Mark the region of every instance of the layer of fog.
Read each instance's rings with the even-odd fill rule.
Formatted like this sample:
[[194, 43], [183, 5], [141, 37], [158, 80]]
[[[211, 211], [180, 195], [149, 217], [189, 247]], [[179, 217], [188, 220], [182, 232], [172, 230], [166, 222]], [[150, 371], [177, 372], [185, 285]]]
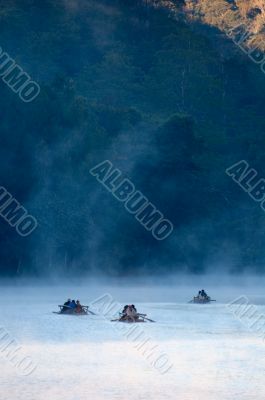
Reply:
[[85, 304], [90, 304], [92, 301], [108, 292], [119, 303], [158, 302], [187, 303], [197, 294], [199, 290], [204, 289], [210, 297], [218, 302], [216, 303], [228, 303], [240, 296], [246, 296], [253, 304], [265, 304], [265, 293], [264, 289], [265, 281], [265, 277], [261, 276], [213, 275], [168, 275], [156, 277], [133, 278], [131, 277], [103, 278], [63, 279], [50, 280], [38, 279], [10, 279], [0, 280], [0, 284], [2, 295], [10, 298], [20, 296], [28, 296], [43, 300], [52, 298], [56, 307], [68, 298], [79, 299]]

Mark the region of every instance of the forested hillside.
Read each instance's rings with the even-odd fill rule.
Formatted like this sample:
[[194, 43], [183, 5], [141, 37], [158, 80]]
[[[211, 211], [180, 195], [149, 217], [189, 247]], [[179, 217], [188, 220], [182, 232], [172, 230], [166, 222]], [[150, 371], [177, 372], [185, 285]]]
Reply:
[[[243, 158], [265, 178], [264, 157], [265, 133], [264, 105], [265, 99], [265, 76], [257, 66], [220, 32], [208, 26], [206, 33], [197, 19], [173, 18], [166, 9], [153, 7], [149, 2], [132, 0], [8, 0], [0, 0], [0, 45], [41, 87], [40, 96], [31, 103], [24, 103], [0, 80], [1, 146], [0, 186], [4, 186], [38, 219], [38, 229], [28, 238], [20, 237], [4, 220], [0, 219], [0, 262], [2, 275], [54, 274], [66, 276], [92, 273], [97, 270], [114, 275], [187, 271], [199, 273], [207, 270], [252, 271], [265, 272], [265, 214], [255, 202], [226, 175], [225, 169]], [[157, 242], [89, 172], [92, 167], [106, 159], [111, 160], [174, 225], [174, 232], [167, 240]], [[220, 42], [215, 46], [216, 36]]]
[[236, 31], [241, 26], [241, 33], [244, 38], [244, 46], [248, 49], [253, 49], [257, 48], [263, 51], [265, 50], [265, 35], [264, 31], [265, 15], [265, 4], [263, 0], [146, 0], [155, 7], [163, 7], [170, 11], [171, 15], [178, 18], [181, 14], [186, 20], [196, 21], [197, 20], [214, 27], [227, 34], [232, 31]]

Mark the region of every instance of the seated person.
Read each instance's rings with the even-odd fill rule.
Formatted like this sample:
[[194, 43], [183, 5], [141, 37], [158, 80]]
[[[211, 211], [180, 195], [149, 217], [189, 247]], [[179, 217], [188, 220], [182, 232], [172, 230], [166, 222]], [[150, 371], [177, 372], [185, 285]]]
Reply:
[[135, 305], [132, 305], [133, 310], [137, 313], [137, 309], [136, 309]]
[[120, 319], [122, 320], [126, 318], [126, 313], [128, 306], [129, 305], [125, 305], [122, 311], [122, 314]]
[[81, 305], [79, 300], [76, 301], [76, 305], [75, 312], [77, 313], [81, 313], [83, 310], [82, 305]]
[[208, 297], [205, 291], [204, 290], [203, 288], [201, 291], [201, 296], [204, 298]]
[[71, 304], [71, 299], [68, 299], [64, 304], [64, 306], [61, 311], [62, 312], [66, 312], [69, 308], [70, 302]]
[[75, 299], [74, 301], [73, 299], [69, 305], [72, 309], [75, 309], [76, 308], [76, 304]]
[[122, 314], [125, 314], [128, 307], [128, 305], [125, 305], [122, 311]]
[[133, 309], [132, 305], [129, 305], [127, 308], [126, 312], [126, 316], [129, 320], [130, 319], [134, 320], [138, 318], [138, 317], [135, 307]]

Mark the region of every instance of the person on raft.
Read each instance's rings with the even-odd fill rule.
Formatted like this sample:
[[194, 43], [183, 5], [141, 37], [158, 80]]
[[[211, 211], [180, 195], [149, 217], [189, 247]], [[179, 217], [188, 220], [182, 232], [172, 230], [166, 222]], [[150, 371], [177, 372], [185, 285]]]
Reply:
[[62, 308], [62, 312], [66, 312], [68, 310], [71, 303], [71, 299], [70, 298], [64, 303], [64, 307]]
[[79, 300], [77, 300], [76, 303], [75, 312], [78, 313], [82, 313], [83, 311], [82, 305], [81, 305]]
[[138, 319], [138, 316], [137, 311], [134, 305], [126, 305], [123, 310], [121, 320], [126, 320], [126, 319], [130, 320], [134, 320]]
[[125, 305], [122, 311], [122, 314], [125, 315], [126, 313], [126, 311], [128, 307], [128, 305]]
[[201, 291], [201, 296], [205, 298], [209, 297], [208, 296], [207, 294], [204, 290], [203, 288]]
[[69, 306], [70, 306], [71, 309], [75, 309], [76, 308], [76, 304], [75, 300], [72, 300]]

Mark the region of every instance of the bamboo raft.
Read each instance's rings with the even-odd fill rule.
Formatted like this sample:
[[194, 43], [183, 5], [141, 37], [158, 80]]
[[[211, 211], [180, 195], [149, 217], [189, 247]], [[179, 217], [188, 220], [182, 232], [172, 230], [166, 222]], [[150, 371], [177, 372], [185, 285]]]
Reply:
[[96, 315], [91, 311], [89, 310], [89, 306], [86, 306], [82, 305], [82, 309], [83, 310], [79, 311], [75, 308], [73, 308], [69, 306], [62, 305], [58, 305], [58, 306], [60, 309], [60, 311], [56, 312], [54, 311], [53, 313], [60, 315], [69, 315], [80, 316], [89, 315], [89, 314]]

